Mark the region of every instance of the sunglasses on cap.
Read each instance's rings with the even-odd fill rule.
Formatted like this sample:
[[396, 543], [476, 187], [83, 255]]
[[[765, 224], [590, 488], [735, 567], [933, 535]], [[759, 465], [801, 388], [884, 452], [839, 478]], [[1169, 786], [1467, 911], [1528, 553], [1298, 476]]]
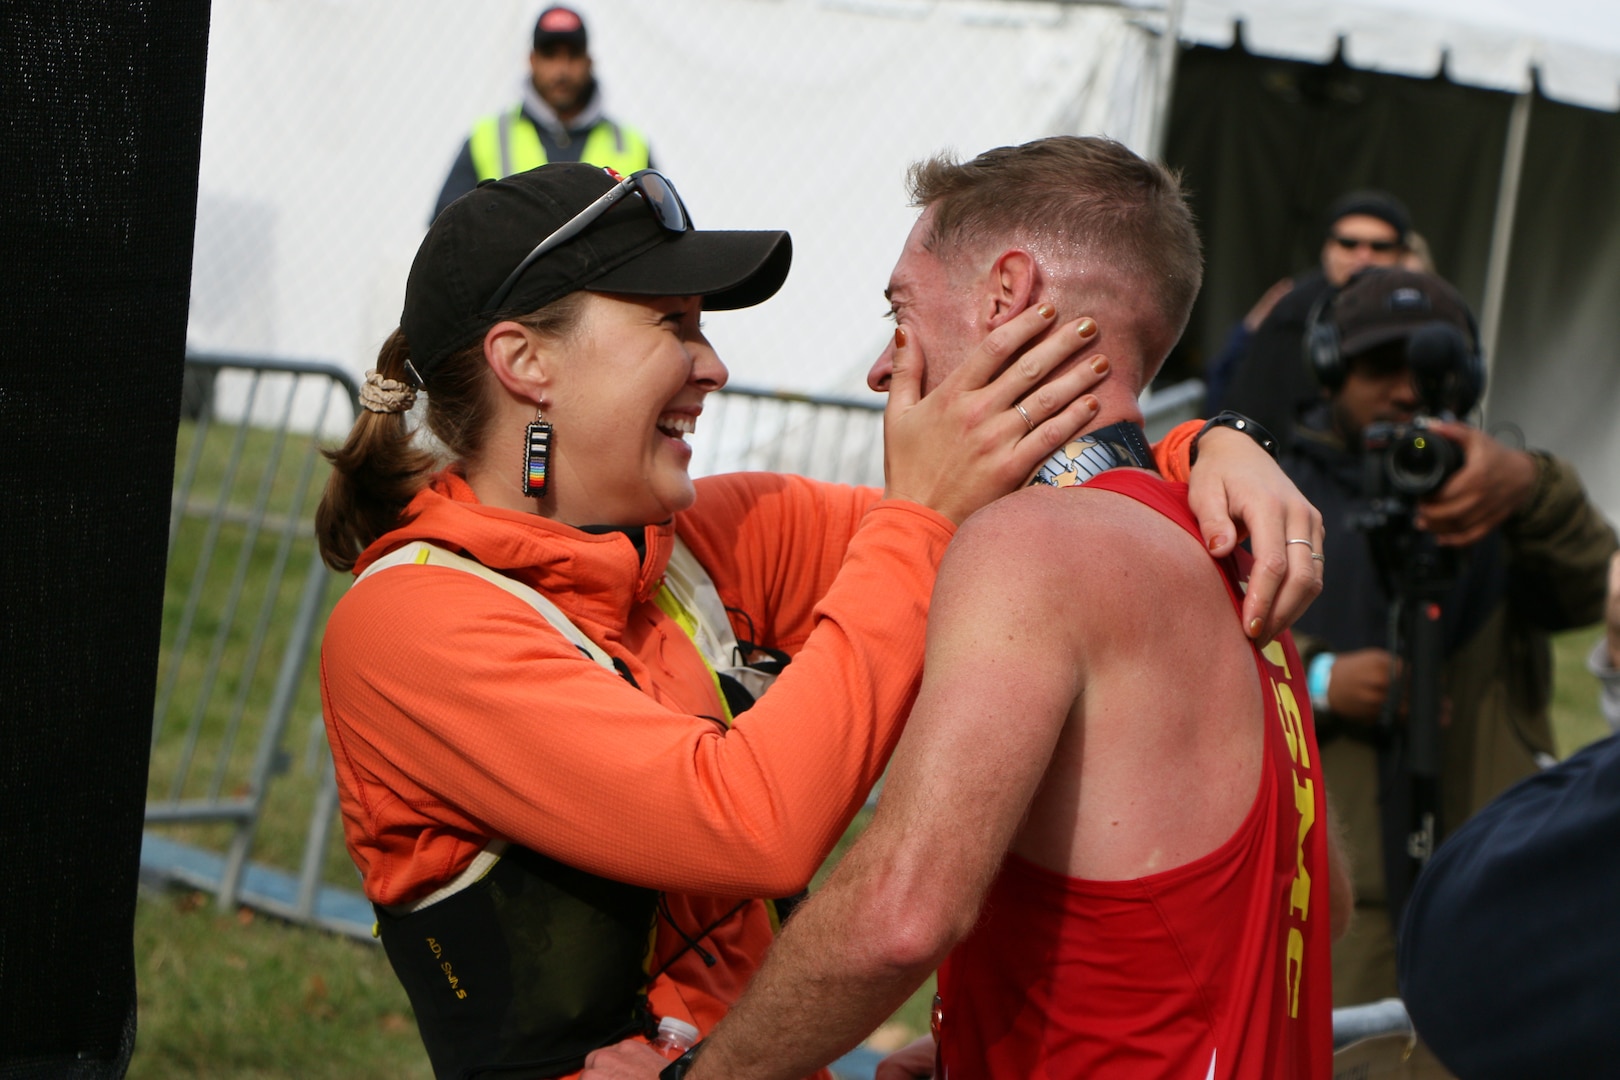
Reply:
[[1359, 247], [1365, 247], [1376, 253], [1388, 253], [1402, 249], [1404, 245], [1398, 240], [1373, 240], [1334, 234], [1329, 238], [1341, 248], [1347, 251], [1353, 251]]
[[499, 307], [525, 272], [539, 259], [585, 230], [617, 203], [632, 193], [639, 195], [661, 227], [673, 233], [685, 233], [693, 227], [683, 202], [670, 181], [657, 171], [647, 168], [624, 177], [613, 187], [536, 245], [512, 271], [482, 309], [485, 313]]

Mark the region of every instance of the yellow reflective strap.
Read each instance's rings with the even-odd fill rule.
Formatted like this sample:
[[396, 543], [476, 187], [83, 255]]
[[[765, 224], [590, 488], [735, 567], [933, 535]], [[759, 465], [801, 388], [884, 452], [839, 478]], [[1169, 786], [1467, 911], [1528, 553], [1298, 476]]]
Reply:
[[498, 179], [516, 172], [524, 171], [544, 165], [547, 161], [537, 130], [518, 108], [510, 112], [483, 117], [474, 126], [469, 135], [468, 144], [475, 172], [480, 180]]
[[[661, 610], [678, 624], [685, 634], [696, 644], [698, 629], [697, 619], [680, 601], [671, 590], [667, 582], [661, 585], [653, 600]], [[720, 703], [724, 721], [729, 728], [733, 722], [733, 717], [714, 667], [701, 648], [696, 649], [710, 675]]]
[[530, 121], [520, 113], [509, 121], [506, 148], [511, 173], [522, 172], [548, 164], [538, 131]]
[[478, 120], [469, 135], [468, 144], [474, 169], [479, 180], [499, 179], [500, 171], [500, 157], [499, 132], [500, 120], [498, 116], [492, 115]]

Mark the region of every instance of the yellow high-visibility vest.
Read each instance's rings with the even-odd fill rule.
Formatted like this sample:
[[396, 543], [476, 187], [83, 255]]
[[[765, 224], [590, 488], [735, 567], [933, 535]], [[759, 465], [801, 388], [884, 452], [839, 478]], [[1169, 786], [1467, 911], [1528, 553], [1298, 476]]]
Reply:
[[[476, 123], [469, 137], [471, 157], [480, 181], [500, 178], [545, 165], [547, 160], [538, 132], [533, 123], [517, 109], [485, 117]], [[650, 152], [647, 141], [636, 129], [604, 119], [596, 124], [586, 137], [580, 160], [590, 164], [611, 168], [623, 176], [649, 167]]]

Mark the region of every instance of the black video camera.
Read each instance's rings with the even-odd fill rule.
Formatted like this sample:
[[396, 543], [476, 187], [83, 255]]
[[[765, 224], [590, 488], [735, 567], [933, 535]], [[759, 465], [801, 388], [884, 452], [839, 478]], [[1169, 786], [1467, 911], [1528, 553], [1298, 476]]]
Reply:
[[1363, 432], [1364, 468], [1364, 492], [1377, 510], [1410, 512], [1418, 501], [1434, 493], [1464, 464], [1462, 448], [1431, 429], [1433, 419], [1455, 419], [1469, 412], [1483, 392], [1483, 364], [1462, 334], [1448, 322], [1432, 322], [1416, 328], [1406, 340], [1406, 360], [1415, 383], [1421, 412], [1410, 421], [1372, 423]]
[[1364, 493], [1372, 500], [1418, 501], [1437, 491], [1464, 463], [1463, 449], [1429, 428], [1429, 416], [1419, 416], [1406, 423], [1380, 422], [1367, 426], [1363, 436], [1365, 458]]

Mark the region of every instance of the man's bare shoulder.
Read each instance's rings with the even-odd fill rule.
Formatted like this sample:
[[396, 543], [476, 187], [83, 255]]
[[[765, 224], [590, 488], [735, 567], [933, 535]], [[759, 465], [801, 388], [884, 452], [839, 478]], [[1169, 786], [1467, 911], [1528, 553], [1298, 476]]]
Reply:
[[1112, 491], [1083, 487], [1060, 488], [1028, 487], [998, 500], [974, 514], [958, 529], [940, 574], [978, 573], [1015, 564], [1044, 578], [1072, 573], [1078, 563], [1088, 577], [1141, 566], [1146, 558], [1158, 565], [1201, 564], [1209, 561], [1200, 544], [1179, 525], [1135, 499]]

